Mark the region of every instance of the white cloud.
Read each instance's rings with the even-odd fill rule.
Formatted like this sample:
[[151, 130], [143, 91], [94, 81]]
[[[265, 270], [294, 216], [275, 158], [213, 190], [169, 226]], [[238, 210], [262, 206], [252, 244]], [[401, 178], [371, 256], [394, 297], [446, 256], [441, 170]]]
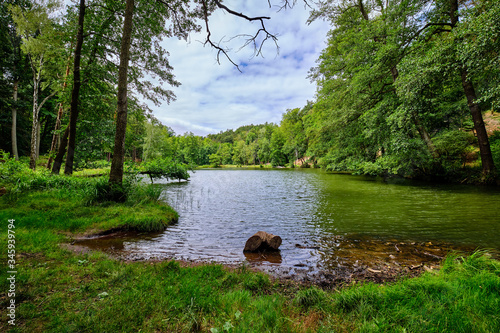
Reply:
[[[315, 86], [307, 78], [308, 71], [313, 66], [325, 44], [326, 34], [329, 28], [326, 22], [319, 21], [313, 22], [310, 26], [306, 25], [308, 11], [298, 4], [295, 8], [277, 13], [275, 8], [269, 9], [266, 1], [255, 1], [240, 3], [230, 1], [225, 3], [234, 10], [257, 16], [272, 16], [265, 24], [270, 32], [278, 34], [279, 55], [273, 42], [268, 40], [263, 48], [264, 57], [252, 57], [254, 50], [250, 47], [237, 51], [244, 41], [235, 39], [225, 44], [232, 49], [231, 58], [240, 65], [241, 73], [228, 61], [221, 56], [221, 65], [217, 64], [215, 50], [197, 41], [204, 41], [205, 34], [190, 35], [190, 43], [176, 39], [165, 40], [165, 47], [170, 53], [170, 61], [177, 79], [183, 85], [172, 89], [177, 96], [177, 100], [168, 105], [153, 108], [155, 116], [166, 125], [172, 127], [178, 135], [190, 131], [198, 135], [204, 135], [249, 124], [259, 124], [267, 122], [279, 122], [283, 112], [290, 108], [301, 107], [314, 98]], [[214, 42], [242, 33], [254, 33], [258, 26], [257, 22], [251, 23], [219, 11], [209, 19]]]

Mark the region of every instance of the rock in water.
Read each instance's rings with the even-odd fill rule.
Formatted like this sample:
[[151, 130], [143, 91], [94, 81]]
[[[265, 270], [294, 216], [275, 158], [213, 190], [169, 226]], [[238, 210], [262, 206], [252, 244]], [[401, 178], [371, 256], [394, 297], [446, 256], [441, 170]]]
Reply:
[[281, 237], [262, 231], [258, 231], [257, 233], [250, 237], [247, 241], [245, 245], [244, 252], [254, 252], [266, 250], [277, 251], [282, 242]]

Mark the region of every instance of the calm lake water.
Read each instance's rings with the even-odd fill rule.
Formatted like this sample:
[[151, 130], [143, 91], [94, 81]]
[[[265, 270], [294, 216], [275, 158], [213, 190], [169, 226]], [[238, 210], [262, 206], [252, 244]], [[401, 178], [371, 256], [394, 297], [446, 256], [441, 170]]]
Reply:
[[[245, 260], [290, 267], [305, 266], [324, 267], [340, 264], [339, 253], [347, 260], [341, 250], [358, 244], [367, 243], [362, 252], [370, 256], [366, 249], [373, 245], [428, 243], [453, 248], [487, 248], [500, 249], [500, 190], [495, 188], [418, 183], [399, 180], [391, 182], [358, 176], [325, 173], [319, 170], [308, 169], [276, 170], [224, 170], [199, 170], [193, 173], [190, 182], [157, 184], [164, 188], [162, 198], [177, 210], [180, 216], [179, 222], [161, 233], [147, 236], [120, 239], [119, 246], [109, 246], [140, 258], [168, 258], [211, 261], [227, 263], [241, 262]], [[244, 254], [242, 250], [247, 239], [260, 229], [282, 237], [283, 241], [278, 255], [258, 258]]]

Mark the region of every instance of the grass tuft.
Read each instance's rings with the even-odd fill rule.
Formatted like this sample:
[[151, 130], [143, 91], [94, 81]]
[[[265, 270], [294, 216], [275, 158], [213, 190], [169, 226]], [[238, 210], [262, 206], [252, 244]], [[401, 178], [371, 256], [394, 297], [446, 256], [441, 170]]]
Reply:
[[295, 304], [304, 308], [308, 308], [319, 305], [324, 302], [325, 302], [326, 298], [326, 293], [316, 287], [311, 287], [311, 288], [300, 290], [297, 294], [294, 299], [294, 304]]

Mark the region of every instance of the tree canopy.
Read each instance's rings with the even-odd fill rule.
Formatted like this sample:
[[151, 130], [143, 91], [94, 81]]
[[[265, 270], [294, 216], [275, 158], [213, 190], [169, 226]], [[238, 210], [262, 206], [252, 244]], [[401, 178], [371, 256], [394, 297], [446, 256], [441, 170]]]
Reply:
[[[204, 43], [217, 50], [216, 60], [232, 62], [230, 50], [212, 40], [210, 16], [217, 10], [246, 21], [256, 22], [258, 27], [248, 33], [243, 45], [253, 45], [258, 55], [264, 42], [278, 43], [277, 36], [265, 28], [268, 17], [238, 13], [220, 0], [129, 0], [125, 2], [110, 0], [83, 0], [64, 6], [55, 0], [35, 1], [3, 1], [0, 7], [1, 73], [0, 97], [2, 149], [22, 157], [29, 155], [33, 169], [40, 153], [55, 157], [52, 169], [57, 174], [67, 151], [65, 173], [99, 159], [114, 160], [110, 180], [120, 184], [125, 161], [153, 163], [156, 159], [184, 165], [267, 164], [275, 166], [320, 165], [329, 170], [412, 177], [438, 176], [457, 180], [466, 179], [487, 182], [496, 177], [495, 165], [500, 159], [500, 136], [492, 124], [497, 118], [500, 90], [500, 5], [498, 1], [402, 0], [387, 2], [368, 0], [316, 1], [311, 9], [310, 20], [325, 19], [332, 25], [325, 46], [309, 76], [317, 88], [316, 99], [301, 107], [284, 111], [280, 124], [249, 125], [202, 137], [191, 133], [177, 134], [153, 116], [147, 103], [157, 104], [176, 100], [170, 88], [179, 85], [163, 44], [164, 39], [174, 37], [186, 40], [191, 32], [206, 31]], [[293, 6], [295, 2], [281, 1], [281, 9]]]

